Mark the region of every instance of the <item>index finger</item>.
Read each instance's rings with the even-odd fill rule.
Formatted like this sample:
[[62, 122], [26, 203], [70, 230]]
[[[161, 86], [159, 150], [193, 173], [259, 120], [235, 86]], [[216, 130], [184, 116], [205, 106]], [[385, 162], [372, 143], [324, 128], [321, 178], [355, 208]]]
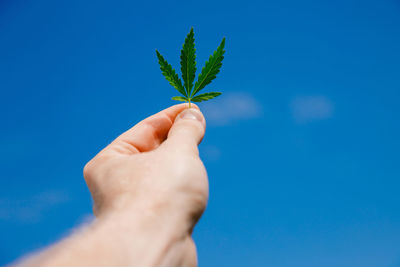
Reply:
[[[115, 148], [117, 145], [121, 153], [122, 152], [132, 154], [154, 150], [156, 148], [167, 138], [169, 131], [175, 120], [176, 116], [189, 106], [185, 103], [172, 106], [157, 113], [143, 120], [122, 134], [113, 141], [110, 146]], [[199, 109], [196, 105], [193, 107]]]

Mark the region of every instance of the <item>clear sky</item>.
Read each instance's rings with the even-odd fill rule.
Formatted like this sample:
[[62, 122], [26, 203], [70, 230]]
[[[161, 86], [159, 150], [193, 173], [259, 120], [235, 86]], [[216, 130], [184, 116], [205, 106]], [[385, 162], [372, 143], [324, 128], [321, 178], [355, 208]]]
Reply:
[[224, 92], [221, 97], [201, 105], [209, 126], [200, 150], [209, 174], [211, 195], [208, 208], [195, 230], [200, 266], [347, 267], [400, 267], [400, 261], [400, 122], [400, 2], [396, 0], [343, 0], [327, 1], [307, 0], [187, 1], [1, 0], [0, 8], [0, 266], [26, 253], [42, 247], [66, 235], [75, 227], [91, 219], [91, 199], [82, 177], [83, 165], [120, 133], [144, 118], [173, 104], [174, 90], [162, 76], [155, 55], [156, 48], [177, 68], [180, 48], [190, 27], [194, 27], [199, 69], [225, 35], [226, 39], [226, 54], [221, 74], [207, 89]]

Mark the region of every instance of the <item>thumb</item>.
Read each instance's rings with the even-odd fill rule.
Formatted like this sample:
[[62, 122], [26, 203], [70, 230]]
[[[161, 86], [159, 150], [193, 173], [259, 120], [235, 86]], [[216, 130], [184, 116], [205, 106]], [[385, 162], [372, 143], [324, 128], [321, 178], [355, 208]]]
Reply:
[[204, 135], [206, 126], [205, 119], [202, 113], [197, 109], [189, 108], [182, 111], [176, 118], [168, 134], [167, 140], [164, 142], [166, 146], [190, 152], [198, 153], [198, 145], [201, 141]]

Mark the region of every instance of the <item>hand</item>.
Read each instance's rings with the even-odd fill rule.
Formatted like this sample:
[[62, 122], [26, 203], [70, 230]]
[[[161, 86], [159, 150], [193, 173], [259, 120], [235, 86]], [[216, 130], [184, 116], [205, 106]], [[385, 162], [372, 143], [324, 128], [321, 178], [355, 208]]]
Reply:
[[208, 182], [206, 170], [199, 157], [197, 145], [201, 142], [205, 131], [205, 119], [197, 107], [188, 109], [186, 104], [179, 104], [164, 110], [140, 122], [132, 128], [121, 135], [105, 148], [84, 167], [84, 176], [94, 200], [94, 214], [100, 218], [106, 214], [123, 210], [127, 211], [151, 213], [154, 219], [182, 221], [186, 231], [190, 232], [206, 207], [208, 196]]
[[191, 237], [191, 231], [204, 210], [208, 199], [208, 183], [206, 171], [199, 157], [197, 147], [205, 133], [205, 120], [198, 108], [188, 109], [185, 103], [171, 107], [144, 120], [120, 136], [93, 158], [84, 168], [84, 176], [94, 200], [94, 212], [98, 219], [57, 244], [20, 262], [18, 266], [34, 267], [65, 266], [97, 266], [156, 266], [163, 267], [181, 266], [192, 267], [197, 266], [196, 248]]

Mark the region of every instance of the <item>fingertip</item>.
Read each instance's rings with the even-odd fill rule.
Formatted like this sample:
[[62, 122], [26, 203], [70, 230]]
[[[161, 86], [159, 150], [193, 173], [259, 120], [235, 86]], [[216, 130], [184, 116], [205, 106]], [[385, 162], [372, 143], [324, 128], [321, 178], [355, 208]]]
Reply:
[[166, 142], [167, 147], [171, 147], [177, 148], [183, 151], [195, 152], [193, 153], [197, 154], [198, 152], [197, 146], [202, 140], [204, 136], [206, 126], [204, 116], [198, 108], [194, 107], [183, 110], [176, 118], [169, 132]]
[[200, 109], [197, 104], [191, 103], [191, 108], [195, 108], [199, 110], [200, 110]]
[[205, 121], [204, 116], [200, 110], [197, 106], [192, 107], [194, 108], [189, 108], [184, 110], [180, 113], [179, 113], [174, 122], [175, 123], [179, 121], [180, 120], [194, 120], [201, 123], [204, 128], [205, 128]]

